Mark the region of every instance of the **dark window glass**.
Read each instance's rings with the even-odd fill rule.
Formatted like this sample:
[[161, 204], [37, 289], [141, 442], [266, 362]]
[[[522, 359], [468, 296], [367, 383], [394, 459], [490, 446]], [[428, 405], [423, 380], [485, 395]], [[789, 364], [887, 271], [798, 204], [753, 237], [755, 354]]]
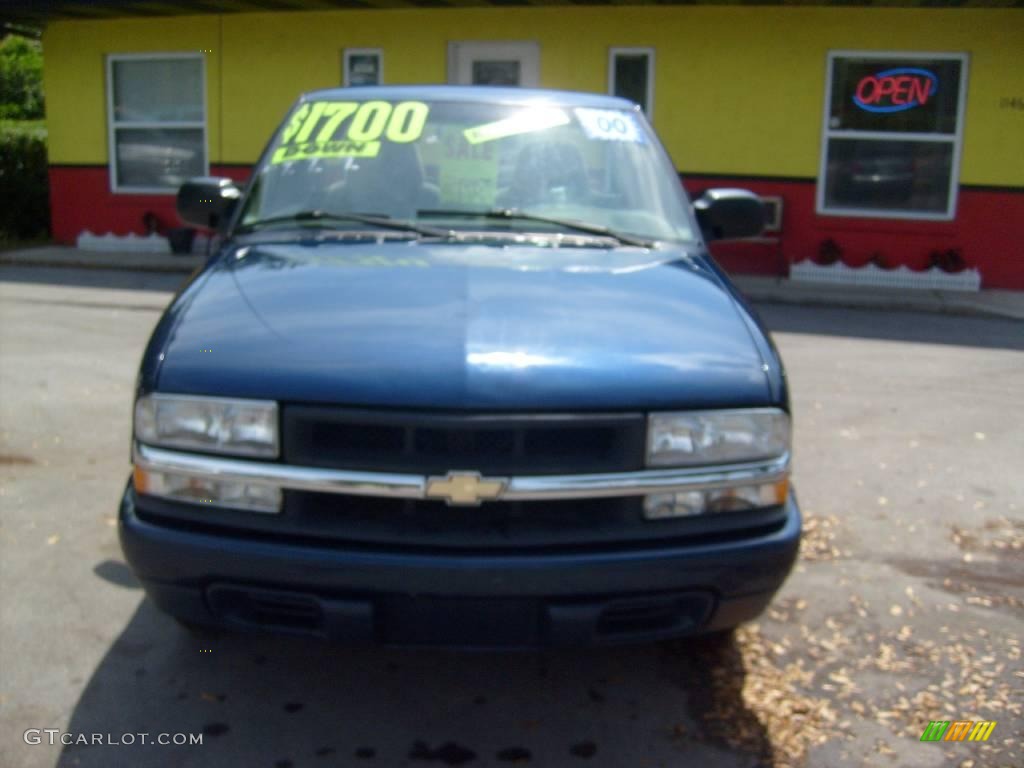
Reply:
[[474, 60], [472, 64], [472, 81], [474, 85], [515, 86], [520, 85], [520, 62], [516, 60]]
[[202, 97], [202, 64], [198, 58], [171, 58], [163, 59], [116, 60], [112, 64], [114, 119], [119, 122], [132, 121], [157, 122], [200, 122], [204, 119]]
[[961, 67], [961, 60], [926, 59], [836, 58], [833, 64], [829, 130], [850, 130], [955, 134]]
[[348, 71], [347, 82], [348, 86], [371, 86], [380, 84], [380, 57], [376, 54], [371, 53], [367, 54], [352, 54], [347, 59]]
[[163, 58], [113, 58], [110, 63], [110, 82], [112, 110], [109, 116], [113, 133], [113, 159], [117, 188], [175, 188], [191, 177], [205, 173], [205, 142], [204, 138], [203, 67], [201, 57], [171, 57]]
[[649, 55], [644, 53], [630, 54], [620, 54], [614, 55], [614, 70], [613, 75], [614, 95], [628, 99], [639, 104], [646, 114], [649, 108], [647, 101], [649, 69]]
[[948, 206], [954, 146], [950, 141], [887, 141], [831, 138], [828, 147], [825, 198], [826, 208], [875, 209], [881, 211], [901, 211], [931, 213], [945, 213]]
[[118, 185], [124, 187], [177, 187], [193, 176], [200, 176], [204, 174], [203, 133], [202, 129], [115, 129]]

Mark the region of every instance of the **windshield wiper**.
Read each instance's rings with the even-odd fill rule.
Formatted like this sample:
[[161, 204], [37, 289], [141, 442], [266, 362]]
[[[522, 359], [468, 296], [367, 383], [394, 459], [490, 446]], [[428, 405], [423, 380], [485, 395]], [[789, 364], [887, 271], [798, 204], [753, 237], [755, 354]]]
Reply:
[[416, 224], [408, 221], [393, 219], [388, 217], [354, 213], [331, 213], [320, 210], [309, 210], [290, 214], [260, 219], [237, 227], [235, 231], [239, 233], [251, 232], [264, 226], [280, 223], [315, 221], [326, 223], [355, 222], [375, 227], [417, 233], [423, 235], [448, 239], [453, 235], [451, 231]]
[[603, 226], [574, 220], [549, 217], [528, 213], [516, 208], [496, 208], [480, 211], [453, 209], [429, 209], [417, 211], [417, 216], [449, 216], [531, 221], [548, 224], [585, 233], [611, 238], [621, 244], [631, 245], [646, 248], [654, 247], [655, 241], [618, 232]]

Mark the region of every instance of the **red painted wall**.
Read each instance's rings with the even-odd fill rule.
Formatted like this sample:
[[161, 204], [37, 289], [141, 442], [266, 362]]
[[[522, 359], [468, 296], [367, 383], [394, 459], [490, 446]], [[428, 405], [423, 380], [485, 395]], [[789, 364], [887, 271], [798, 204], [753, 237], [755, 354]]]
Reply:
[[[51, 166], [49, 170], [51, 213], [53, 239], [59, 243], [74, 244], [80, 233], [87, 230], [95, 234], [146, 234], [143, 218], [149, 211], [156, 215], [161, 231], [182, 225], [175, 212], [175, 195], [125, 194], [111, 194], [109, 173], [106, 166]], [[230, 177], [245, 182], [251, 170], [244, 166], [210, 166], [210, 175]]]
[[743, 187], [763, 196], [777, 196], [783, 198], [783, 221], [775, 243], [734, 242], [712, 244], [712, 252], [723, 268], [732, 273], [775, 275], [788, 275], [788, 264], [807, 259], [818, 260], [824, 241], [831, 240], [839, 248], [841, 260], [849, 266], [862, 266], [874, 257], [894, 266], [903, 265], [915, 270], [928, 269], [934, 252], [957, 251], [967, 267], [977, 268], [982, 275], [982, 287], [1024, 290], [1024, 190], [987, 190], [983, 188], [960, 187], [956, 220], [942, 222], [820, 216], [815, 211], [815, 182], [811, 180], [778, 181], [734, 177], [686, 178], [684, 185], [693, 197], [712, 187]]
[[[684, 184], [693, 197], [709, 187], [744, 187], [764, 196], [778, 196], [784, 200], [781, 232], [769, 242], [714, 243], [712, 251], [724, 268], [732, 273], [787, 275], [789, 264], [806, 259], [817, 259], [825, 240], [834, 241], [844, 262], [854, 267], [874, 258], [920, 270], [929, 267], [933, 252], [958, 251], [966, 265], [980, 270], [983, 287], [1024, 290], [1024, 190], [990, 190], [962, 186], [959, 196], [957, 219], [951, 222], [930, 222], [820, 216], [815, 213], [814, 180], [772, 180], [738, 177], [688, 178]], [[53, 237], [58, 242], [73, 244], [81, 231], [146, 234], [142, 218], [149, 211], [156, 215], [163, 229], [178, 226], [174, 195], [111, 194], [107, 166], [50, 166]], [[251, 169], [243, 166], [211, 166], [211, 174], [245, 180]]]

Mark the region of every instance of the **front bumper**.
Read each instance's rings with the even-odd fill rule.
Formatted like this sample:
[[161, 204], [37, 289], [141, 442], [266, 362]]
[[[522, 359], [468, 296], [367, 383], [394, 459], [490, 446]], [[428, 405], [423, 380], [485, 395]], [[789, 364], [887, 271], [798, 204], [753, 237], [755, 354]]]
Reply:
[[126, 558], [156, 605], [166, 612], [190, 622], [318, 635], [345, 643], [507, 648], [647, 641], [726, 629], [759, 615], [786, 578], [797, 556], [802, 519], [793, 493], [789, 493], [783, 525], [772, 532], [740, 541], [584, 553], [476, 554], [407, 553], [279, 543], [164, 527], [141, 519], [136, 512], [136, 497], [130, 482], [121, 503], [119, 532]]

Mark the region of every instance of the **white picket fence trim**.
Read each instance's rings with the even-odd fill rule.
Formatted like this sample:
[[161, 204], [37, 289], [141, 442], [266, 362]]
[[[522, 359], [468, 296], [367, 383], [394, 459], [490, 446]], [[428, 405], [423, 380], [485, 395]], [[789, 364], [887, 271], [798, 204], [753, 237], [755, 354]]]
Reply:
[[889, 271], [870, 263], [856, 269], [839, 262], [829, 265], [819, 265], [807, 259], [790, 265], [790, 279], [795, 282], [846, 285], [937, 290], [980, 291], [981, 274], [973, 268], [956, 273], [948, 273], [936, 267], [918, 273], [902, 265]]
[[171, 249], [168, 239], [155, 234], [143, 236], [133, 234], [119, 235], [108, 233], [101, 235], [96, 235], [86, 230], [79, 234], [76, 240], [76, 245], [80, 250], [106, 252], [120, 252], [166, 254], [171, 254]]

